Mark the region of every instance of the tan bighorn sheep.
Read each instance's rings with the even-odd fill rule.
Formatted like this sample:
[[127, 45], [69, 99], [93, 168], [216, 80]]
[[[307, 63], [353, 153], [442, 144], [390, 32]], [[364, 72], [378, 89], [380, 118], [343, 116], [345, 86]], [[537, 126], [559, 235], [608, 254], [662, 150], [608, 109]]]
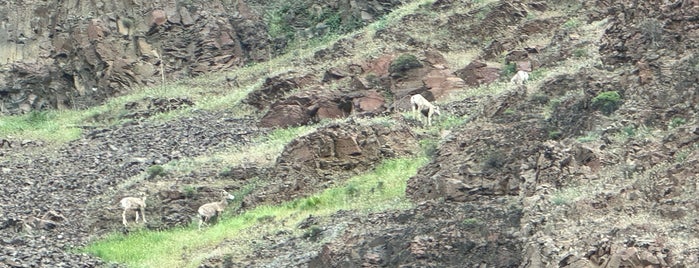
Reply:
[[431, 119], [434, 114], [441, 115], [440, 111], [438, 106], [432, 104], [421, 95], [417, 94], [412, 96], [410, 100], [414, 117], [417, 117], [417, 113], [418, 111], [427, 117], [428, 126], [431, 126]]
[[126, 215], [127, 211], [135, 211], [136, 215], [135, 222], [137, 222], [139, 218], [139, 210], [143, 220], [143, 223], [147, 223], [146, 218], [144, 213], [146, 206], [145, 202], [147, 197], [145, 193], [141, 192], [139, 194], [140, 198], [138, 197], [125, 197], [121, 199], [120, 204], [124, 210], [122, 214], [122, 222], [124, 226], [128, 226], [127, 225]]
[[514, 84], [520, 86], [524, 84], [529, 78], [529, 73], [526, 71], [520, 70], [511, 78], [510, 82]]
[[235, 197], [224, 190], [222, 193], [222, 200], [219, 202], [213, 202], [205, 204], [199, 207], [198, 212], [200, 219], [199, 225], [198, 227], [200, 231], [202, 224], [208, 225], [208, 221], [215, 216], [219, 217], [224, 210], [228, 204], [228, 200], [233, 200]]

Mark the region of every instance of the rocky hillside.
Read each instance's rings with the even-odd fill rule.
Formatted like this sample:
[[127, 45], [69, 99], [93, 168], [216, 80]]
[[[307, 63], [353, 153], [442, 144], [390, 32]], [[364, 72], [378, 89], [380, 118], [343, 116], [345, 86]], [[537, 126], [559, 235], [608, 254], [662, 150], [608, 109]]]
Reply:
[[[261, 1], [224, 1], [201, 3], [64, 2], [24, 5], [11, 1], [0, 7], [1, 21], [0, 98], [3, 113], [11, 114], [44, 108], [86, 108], [135, 89], [216, 71], [227, 71], [216, 79], [184, 79], [177, 84], [191, 88], [211, 88], [206, 94], [140, 98], [81, 122], [81, 138], [62, 144], [10, 135], [0, 138], [0, 163], [3, 185], [0, 200], [0, 267], [100, 267], [113, 265], [76, 249], [109, 233], [133, 231], [122, 227], [118, 199], [141, 190], [149, 194], [146, 229], [161, 230], [190, 225], [197, 208], [223, 189], [243, 195], [234, 208], [236, 214], [264, 205], [277, 204], [316, 193], [374, 168], [381, 160], [420, 155], [425, 148], [430, 161], [408, 180], [406, 194], [414, 204], [410, 209], [392, 209], [375, 213], [340, 210], [328, 217], [310, 217], [291, 229], [316, 230], [310, 238], [293, 232], [268, 233], [249, 241], [255, 252], [237, 252], [223, 242], [199, 267], [696, 267], [699, 257], [697, 202], [699, 171], [699, 3], [695, 1], [480, 1], [439, 0], [401, 3], [397, 1], [332, 1], [265, 4]], [[307, 125], [310, 130], [292, 138], [277, 155], [245, 151], [281, 129]], [[420, 93], [443, 110], [431, 129], [410, 114], [409, 95]], [[213, 109], [203, 105], [208, 98], [221, 98], [228, 92], [248, 90], [239, 102]], [[515, 70], [530, 71], [530, 79], [523, 87], [508, 83]], [[230, 151], [239, 152], [232, 160], [221, 156]], [[250, 67], [258, 73], [240, 72]], [[270, 224], [287, 224], [273, 219]]]

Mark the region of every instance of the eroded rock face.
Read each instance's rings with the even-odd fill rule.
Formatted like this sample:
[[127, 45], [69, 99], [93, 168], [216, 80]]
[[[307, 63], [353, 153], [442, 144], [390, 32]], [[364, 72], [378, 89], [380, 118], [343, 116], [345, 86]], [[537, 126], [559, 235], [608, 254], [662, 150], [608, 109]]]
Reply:
[[[232, 6], [219, 1], [190, 4], [163, 2], [135, 3], [129, 2], [91, 2], [69, 1], [52, 8], [46, 4], [10, 3], [0, 8], [0, 13], [5, 13], [7, 34], [0, 36], [0, 43], [3, 53], [0, 62], [4, 68], [0, 69], [0, 100], [3, 113], [20, 113], [35, 109], [58, 108], [83, 108], [92, 106], [110, 97], [138, 86], [149, 86], [161, 83], [161, 73], [165, 73], [166, 82], [179, 78], [193, 76], [207, 72], [238, 67], [248, 62], [263, 61], [270, 55], [269, 38], [264, 24], [242, 1]], [[8, 9], [22, 6], [18, 11]], [[26, 17], [36, 18], [30, 22]]]
[[407, 125], [400, 124], [392, 126], [386, 126], [379, 124], [366, 125], [338, 124], [321, 129], [317, 132], [299, 138], [288, 144], [274, 167], [270, 172], [270, 184], [254, 194], [245, 197], [244, 206], [254, 206], [264, 203], [274, 203], [290, 200], [326, 188], [335, 180], [345, 179], [353, 175], [373, 168], [384, 159], [396, 157], [413, 155], [419, 146], [416, 137]]
[[[513, 231], [518, 228], [520, 210], [516, 207], [507, 207], [503, 205], [506, 199], [482, 201], [468, 204], [425, 202], [413, 209], [401, 212], [372, 214], [365, 218], [357, 218], [350, 224], [361, 224], [367, 228], [346, 229], [332, 242], [324, 244], [315, 257], [309, 261], [308, 267], [397, 267], [403, 265], [425, 267], [477, 267], [485, 260], [494, 267], [517, 267], [521, 262], [520, 253], [523, 245], [516, 241]], [[425, 219], [425, 223], [418, 226], [412, 223], [419, 218]]]

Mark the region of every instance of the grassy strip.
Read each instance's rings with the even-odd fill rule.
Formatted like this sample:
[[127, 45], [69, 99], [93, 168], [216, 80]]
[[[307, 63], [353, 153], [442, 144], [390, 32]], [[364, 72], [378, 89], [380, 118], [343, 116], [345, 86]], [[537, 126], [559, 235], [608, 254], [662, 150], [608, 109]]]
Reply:
[[280, 228], [277, 224], [259, 225], [260, 221], [267, 219], [284, 220], [286, 226], [294, 226], [310, 215], [319, 216], [327, 216], [339, 210], [354, 210], [366, 213], [394, 209], [404, 209], [412, 206], [411, 202], [405, 198], [407, 179], [416, 174], [418, 169], [427, 163], [427, 157], [419, 157], [395, 159], [385, 161], [369, 173], [357, 176], [349, 180], [343, 185], [328, 189], [318, 194], [275, 206], [262, 206], [230, 218], [224, 218], [220, 223], [200, 232], [194, 225], [165, 231], [151, 231], [143, 230], [127, 235], [114, 233], [86, 247], [84, 251], [110, 262], [124, 263], [131, 267], [195, 267], [205, 259], [212, 256], [212, 249], [224, 242], [236, 245], [235, 254], [243, 256], [250, 253], [252, 249], [251, 241], [258, 239], [265, 234], [273, 233]]

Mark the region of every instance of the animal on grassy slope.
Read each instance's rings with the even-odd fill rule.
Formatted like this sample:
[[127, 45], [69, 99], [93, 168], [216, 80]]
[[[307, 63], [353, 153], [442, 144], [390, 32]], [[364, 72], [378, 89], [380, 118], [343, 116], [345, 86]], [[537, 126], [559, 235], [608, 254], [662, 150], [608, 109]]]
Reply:
[[139, 195], [141, 197], [125, 197], [120, 200], [120, 205], [124, 210], [122, 213], [122, 222], [124, 226], [128, 226], [127, 225], [126, 215], [127, 211], [135, 211], [136, 215], [135, 222], [138, 222], [139, 218], [139, 210], [142, 217], [143, 223], [147, 223], [146, 218], [144, 213], [146, 206], [145, 202], [147, 197], [144, 192], [140, 192]]
[[420, 94], [417, 94], [412, 96], [410, 100], [414, 117], [417, 117], [417, 113], [418, 111], [427, 117], [428, 126], [431, 126], [432, 117], [434, 114], [441, 115], [440, 111], [438, 106], [432, 104]]
[[511, 79], [510, 81], [514, 84], [519, 86], [524, 85], [524, 84], [529, 78], [529, 74], [527, 71], [519, 70]]
[[225, 191], [222, 191], [222, 200], [218, 202], [213, 202], [205, 204], [199, 207], [198, 212], [200, 219], [199, 225], [198, 227], [200, 231], [203, 224], [208, 225], [208, 221], [215, 216], [219, 217], [228, 204], [228, 200], [233, 200], [235, 197]]

